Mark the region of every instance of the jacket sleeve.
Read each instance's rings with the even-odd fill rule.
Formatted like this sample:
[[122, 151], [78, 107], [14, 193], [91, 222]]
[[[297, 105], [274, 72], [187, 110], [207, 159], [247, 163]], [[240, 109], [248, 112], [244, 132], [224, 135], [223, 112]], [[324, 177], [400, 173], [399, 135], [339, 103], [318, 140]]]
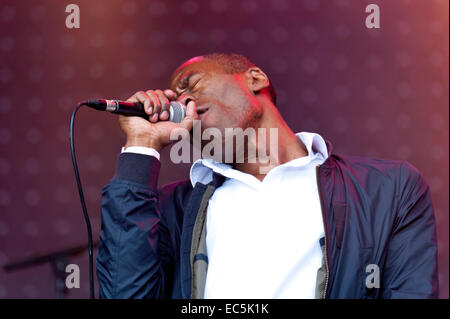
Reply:
[[122, 153], [119, 157], [116, 175], [110, 183], [104, 187], [102, 197], [100, 245], [96, 259], [100, 298], [163, 298], [167, 296], [164, 290], [165, 275], [159, 257], [159, 247], [169, 247], [169, 243], [163, 242], [168, 236], [162, 235], [168, 230], [161, 221], [157, 188], [157, 184], [160, 162], [154, 157], [146, 155], [130, 153]]
[[437, 248], [435, 218], [429, 188], [423, 177], [416, 168], [405, 161], [401, 167], [398, 195], [399, 206], [388, 251], [384, 273], [382, 298], [438, 298]]

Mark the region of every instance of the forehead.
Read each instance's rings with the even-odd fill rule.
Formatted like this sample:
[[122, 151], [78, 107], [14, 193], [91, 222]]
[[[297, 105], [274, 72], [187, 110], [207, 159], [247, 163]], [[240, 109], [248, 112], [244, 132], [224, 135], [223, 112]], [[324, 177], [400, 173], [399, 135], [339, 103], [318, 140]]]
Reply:
[[173, 88], [177, 86], [177, 84], [181, 83], [186, 77], [195, 73], [210, 73], [219, 72], [221, 69], [218, 63], [210, 60], [205, 59], [202, 57], [194, 57], [186, 62], [176, 69], [171, 78], [169, 87]]

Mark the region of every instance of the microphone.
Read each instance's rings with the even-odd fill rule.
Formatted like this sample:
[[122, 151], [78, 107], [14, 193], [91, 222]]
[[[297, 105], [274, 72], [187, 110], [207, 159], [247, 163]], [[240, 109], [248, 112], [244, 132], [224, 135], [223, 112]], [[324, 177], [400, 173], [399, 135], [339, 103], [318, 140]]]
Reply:
[[[128, 102], [124, 101], [114, 100], [98, 99], [100, 100], [86, 100], [85, 105], [100, 111], [106, 111], [127, 116], [136, 116], [141, 117], [147, 120], [149, 119], [149, 116], [145, 113], [143, 104], [138, 102]], [[170, 101], [170, 113], [169, 120], [176, 123], [180, 123], [185, 117], [186, 113], [186, 107], [182, 103], [175, 101]]]

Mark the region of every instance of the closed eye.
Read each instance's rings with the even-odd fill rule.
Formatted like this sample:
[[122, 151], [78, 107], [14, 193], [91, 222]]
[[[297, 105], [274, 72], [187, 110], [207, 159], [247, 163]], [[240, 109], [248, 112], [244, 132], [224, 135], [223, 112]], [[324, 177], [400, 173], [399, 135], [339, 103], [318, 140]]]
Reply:
[[190, 89], [191, 92], [195, 90], [197, 86], [197, 85], [201, 80], [201, 78], [197, 79], [192, 85], [189, 85]]

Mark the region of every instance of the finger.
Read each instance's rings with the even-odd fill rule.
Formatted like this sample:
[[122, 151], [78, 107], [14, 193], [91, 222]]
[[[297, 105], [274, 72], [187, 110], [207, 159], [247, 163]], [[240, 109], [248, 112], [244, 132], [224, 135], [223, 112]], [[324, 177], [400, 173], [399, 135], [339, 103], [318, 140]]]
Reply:
[[194, 120], [198, 119], [198, 115], [196, 109], [196, 105], [195, 101], [191, 100], [192, 101], [189, 101], [186, 107], [186, 117], [190, 117]]
[[194, 120], [198, 120], [198, 115], [196, 111], [196, 105], [194, 101], [191, 101], [187, 104], [186, 109], [186, 115], [182, 122], [179, 124], [183, 127], [189, 131], [192, 129]]
[[[161, 103], [155, 92], [156, 91], [150, 90], [146, 92], [152, 102], [152, 114], [153, 114], [150, 118], [151, 122], [155, 122], [158, 120], [160, 111], [161, 111]], [[157, 116], [155, 117], [154, 115], [156, 114]], [[156, 120], [153, 119], [157, 118], [156, 119]]]
[[[143, 104], [144, 106], [144, 111], [148, 114], [150, 115], [151, 113], [151, 100], [149, 96], [144, 91], [140, 91], [136, 93], [135, 96], [136, 101], [132, 101], [135, 102], [139, 102]], [[129, 100], [132, 99], [131, 97]]]
[[154, 123], [158, 121], [158, 117], [159, 117], [158, 113], [154, 113], [149, 119], [150, 119], [150, 121]]
[[170, 102], [166, 95], [165, 95], [163, 91], [159, 90], [155, 90], [155, 92], [159, 99], [161, 103], [161, 112], [159, 118], [161, 120], [167, 120], [169, 119], [170, 111]]
[[174, 91], [170, 89], [166, 89], [165, 91], [164, 89], [164, 93], [170, 100], [174, 100], [177, 99], [178, 95]]

